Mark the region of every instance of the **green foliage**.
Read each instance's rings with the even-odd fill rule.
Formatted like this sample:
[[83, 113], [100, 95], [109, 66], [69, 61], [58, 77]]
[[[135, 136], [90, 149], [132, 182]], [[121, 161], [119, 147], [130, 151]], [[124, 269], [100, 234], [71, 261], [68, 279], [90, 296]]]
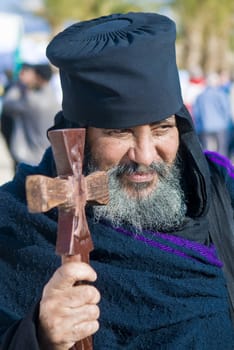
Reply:
[[194, 22], [198, 22], [205, 26], [205, 24], [210, 27], [217, 28], [221, 31], [222, 26], [228, 23], [233, 22], [234, 12], [234, 1], [232, 0], [178, 0], [172, 0], [172, 6], [176, 11], [179, 15], [182, 24], [187, 25], [194, 26]]
[[228, 61], [228, 52], [232, 47], [234, 28], [234, 0], [172, 0], [171, 5], [176, 13], [179, 24], [179, 34], [178, 36], [184, 48], [184, 56], [182, 59], [186, 66], [195, 64], [195, 65], [202, 65], [204, 70], [208, 70], [221, 68], [226, 66], [225, 60]]
[[[205, 69], [205, 65], [209, 65], [209, 61], [218, 61], [212, 65], [217, 67], [223, 64], [224, 60], [220, 52], [227, 52], [228, 48], [233, 49], [234, 35], [234, 0], [167, 0], [167, 6], [172, 8], [177, 18], [177, 40], [180, 44], [180, 49], [182, 66], [186, 68], [190, 65], [197, 65], [201, 64]], [[80, 21], [114, 13], [125, 13], [131, 11], [153, 11], [157, 12], [158, 8], [162, 7], [165, 1], [155, 0], [44, 0], [45, 6], [45, 10], [42, 15], [48, 19], [55, 31], [60, 30], [64, 23]], [[217, 42], [216, 47], [219, 49], [214, 50], [214, 39]]]
[[45, 4], [45, 10], [44, 17], [45, 15], [52, 25], [56, 26], [66, 21], [75, 21], [84, 20], [112, 13], [135, 11], [139, 11], [143, 9], [139, 6], [134, 4], [126, 0], [110, 1], [112, 0], [44, 0]]

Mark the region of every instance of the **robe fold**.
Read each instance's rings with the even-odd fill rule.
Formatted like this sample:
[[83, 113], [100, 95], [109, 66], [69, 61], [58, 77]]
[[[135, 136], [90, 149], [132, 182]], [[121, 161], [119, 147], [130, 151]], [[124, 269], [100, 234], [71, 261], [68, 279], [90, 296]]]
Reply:
[[[98, 278], [95, 284], [101, 293], [100, 310], [100, 329], [94, 336], [94, 350], [126, 349], [130, 350], [161, 349], [165, 350], [186, 349], [205, 350], [234, 349], [234, 333], [230, 315], [227, 289], [220, 259], [213, 244], [205, 244], [183, 237], [189, 237], [199, 229], [208, 234], [209, 229], [208, 220], [195, 221], [197, 220], [188, 220], [182, 231], [177, 234], [146, 231], [139, 233], [121, 227], [115, 228], [105, 221], [96, 223], [90, 215], [88, 220], [95, 248], [91, 255], [91, 264], [97, 272]], [[49, 150], [40, 166], [33, 168], [22, 164], [13, 182], [3, 186], [0, 191], [1, 196], [0, 207], [1, 214], [0, 221], [0, 333], [2, 337], [2, 349], [15, 350], [20, 343], [20, 349], [39, 350], [36, 334], [38, 302], [40, 299], [43, 287], [60, 264], [60, 258], [54, 254], [57, 225], [57, 211], [53, 210], [46, 214], [28, 214], [23, 187], [26, 176], [33, 173], [51, 176], [53, 172]]]

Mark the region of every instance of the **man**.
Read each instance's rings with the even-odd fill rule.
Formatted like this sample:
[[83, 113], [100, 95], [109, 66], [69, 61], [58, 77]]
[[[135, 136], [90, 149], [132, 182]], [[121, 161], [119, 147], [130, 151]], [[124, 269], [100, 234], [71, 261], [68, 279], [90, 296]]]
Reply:
[[220, 86], [220, 77], [218, 73], [212, 73], [208, 75], [206, 80], [207, 84], [206, 88], [197, 97], [193, 105], [193, 113], [196, 130], [198, 134], [204, 149], [214, 150], [225, 156], [228, 156], [228, 150], [230, 130], [232, 124], [231, 109], [230, 102], [228, 96]]
[[6, 139], [9, 150], [15, 165], [21, 162], [25, 162], [32, 165], [38, 164], [45, 150], [49, 146], [49, 142], [46, 136], [46, 131], [52, 124], [55, 114], [60, 108], [57, 98], [50, 81], [52, 74], [52, 70], [50, 65], [46, 63], [30, 64], [25, 62], [22, 66], [19, 75], [19, 80], [9, 87], [3, 99], [2, 132]]
[[[233, 207], [234, 202], [233, 169], [227, 160], [215, 154], [203, 154], [188, 113], [182, 102], [175, 56], [175, 24], [167, 17], [150, 13], [131, 13], [123, 15], [113, 15], [73, 25], [54, 38], [48, 47], [47, 54], [52, 63], [59, 67], [63, 92], [63, 112], [57, 115], [54, 128], [87, 127], [87, 136], [84, 171], [88, 173], [98, 169], [108, 171], [111, 202], [105, 207], [87, 207], [87, 217], [95, 248], [91, 255], [91, 266], [68, 257], [62, 267], [54, 252], [57, 212], [53, 210], [45, 214], [29, 214], [26, 207], [24, 183], [27, 174], [40, 174], [56, 176], [52, 154], [49, 148], [38, 167], [20, 166], [13, 182], [3, 186], [1, 190], [2, 203], [0, 220], [1, 234], [1, 329], [3, 349], [44, 349], [67, 350], [89, 335], [93, 335], [94, 349], [232, 349], [234, 342], [233, 324], [231, 320], [233, 289], [232, 255], [233, 249]], [[87, 282], [78, 285], [79, 280]]]

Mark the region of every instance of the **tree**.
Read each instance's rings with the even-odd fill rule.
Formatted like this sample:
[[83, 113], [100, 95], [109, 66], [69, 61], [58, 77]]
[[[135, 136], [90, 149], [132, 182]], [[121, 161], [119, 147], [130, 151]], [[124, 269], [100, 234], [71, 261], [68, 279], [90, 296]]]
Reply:
[[109, 0], [68, 0], [44, 0], [45, 4], [45, 10], [43, 15], [47, 18], [54, 28], [61, 25], [67, 21], [73, 21], [84, 20], [113, 13], [133, 11], [139, 11], [141, 10], [140, 6], [132, 4], [132, 3], [126, 0], [111, 1]]
[[180, 59], [180, 65], [190, 70], [197, 66], [201, 66], [205, 72], [219, 70], [226, 68], [230, 65], [229, 56], [234, 27], [234, 0], [201, 0], [173, 0], [172, 5], [178, 16], [180, 24], [180, 32], [179, 41], [181, 42], [182, 52]]

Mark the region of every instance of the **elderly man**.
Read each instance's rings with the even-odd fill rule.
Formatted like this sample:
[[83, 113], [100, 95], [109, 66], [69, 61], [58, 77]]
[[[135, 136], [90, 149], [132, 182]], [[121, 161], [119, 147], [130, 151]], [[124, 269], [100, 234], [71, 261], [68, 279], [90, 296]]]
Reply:
[[84, 171], [88, 174], [96, 170], [105, 170], [109, 177], [110, 202], [105, 207], [87, 206], [87, 217], [95, 248], [91, 254], [91, 266], [74, 257], [61, 266], [54, 252], [57, 224], [57, 210], [52, 210], [45, 214], [29, 214], [26, 206], [24, 182], [27, 175], [34, 174], [56, 176], [52, 153], [48, 150], [38, 167], [20, 166], [13, 182], [4, 185], [1, 190], [1, 216], [0, 220], [1, 246], [1, 295], [0, 300], [2, 349], [40, 349], [67, 350], [88, 336], [93, 335], [94, 349], [233, 349], [234, 335], [232, 320], [233, 306], [233, 214], [234, 196], [233, 169], [226, 159], [214, 153], [203, 154], [189, 114], [183, 105], [175, 57], [175, 24], [169, 18], [153, 13], [131, 13], [113, 15], [75, 24], [56, 36], [46, 50], [51, 62], [59, 68], [63, 92], [63, 111], [56, 116], [54, 128], [87, 128]]

